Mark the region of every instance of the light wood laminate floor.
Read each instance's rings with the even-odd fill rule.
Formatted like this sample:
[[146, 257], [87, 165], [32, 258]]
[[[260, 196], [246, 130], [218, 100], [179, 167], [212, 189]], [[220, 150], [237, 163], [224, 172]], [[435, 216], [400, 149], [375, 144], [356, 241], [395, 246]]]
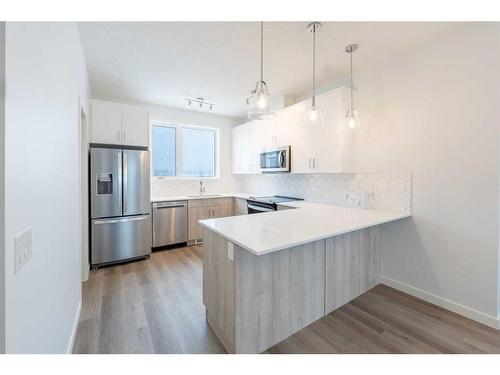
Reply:
[[[202, 247], [193, 247], [184, 248], [153, 253], [150, 259], [101, 269], [90, 273], [89, 280], [84, 284], [82, 312], [75, 341], [74, 353], [226, 353], [213, 332], [205, 321], [205, 311], [202, 302]], [[269, 349], [266, 353], [500, 353], [500, 332], [477, 323], [387, 287], [380, 285]]]

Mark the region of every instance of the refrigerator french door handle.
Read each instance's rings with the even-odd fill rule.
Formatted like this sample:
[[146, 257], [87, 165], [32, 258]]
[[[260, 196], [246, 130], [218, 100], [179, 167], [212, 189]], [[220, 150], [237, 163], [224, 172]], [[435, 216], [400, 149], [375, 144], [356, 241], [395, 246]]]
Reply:
[[127, 212], [127, 208], [126, 206], [127, 202], [126, 197], [127, 197], [128, 183], [128, 157], [126, 152], [123, 152], [123, 186], [123, 193], [125, 198], [123, 200], [123, 212], [125, 213]]
[[122, 182], [123, 184], [122, 178], [123, 180], [122, 171], [122, 152], [121, 150], [117, 152], [118, 164], [118, 181], [117, 188], [120, 206], [123, 214], [122, 189]]

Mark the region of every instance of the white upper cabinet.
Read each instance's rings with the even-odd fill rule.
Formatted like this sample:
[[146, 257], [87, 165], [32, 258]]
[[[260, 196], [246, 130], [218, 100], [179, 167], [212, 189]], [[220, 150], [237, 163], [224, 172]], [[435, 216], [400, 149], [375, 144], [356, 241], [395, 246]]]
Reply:
[[[310, 103], [310, 99], [285, 108], [277, 112], [276, 118], [271, 120], [251, 121], [233, 128], [233, 173], [259, 173], [258, 162], [260, 150], [267, 148], [291, 145], [291, 173], [326, 173], [353, 172], [355, 160], [355, 141], [356, 135], [344, 131], [344, 117], [347, 110], [346, 100], [347, 88], [341, 87], [327, 92], [316, 97], [316, 103], [322, 110], [325, 126], [309, 126], [305, 124], [305, 116], [306, 108]], [[249, 168], [255, 158], [257, 161], [257, 168]]]
[[238, 174], [251, 174], [259, 172], [259, 164], [260, 146], [258, 133], [259, 129], [255, 121], [251, 121], [233, 128], [232, 135], [233, 173]]
[[144, 146], [149, 146], [149, 112], [144, 107], [129, 105], [123, 105], [122, 110], [122, 143], [127, 145]]
[[259, 154], [262, 149], [272, 148], [279, 146], [277, 136], [277, 118], [272, 118], [274, 119], [258, 120], [253, 121], [256, 127], [257, 134], [256, 135], [258, 142]]
[[92, 100], [91, 117], [91, 142], [96, 143], [126, 145], [149, 147], [149, 114], [147, 109], [137, 106], [127, 105], [97, 100]]
[[121, 131], [122, 115], [122, 105], [120, 104], [96, 100], [92, 100], [91, 115], [91, 141], [95, 143], [118, 144], [122, 144], [122, 135]]

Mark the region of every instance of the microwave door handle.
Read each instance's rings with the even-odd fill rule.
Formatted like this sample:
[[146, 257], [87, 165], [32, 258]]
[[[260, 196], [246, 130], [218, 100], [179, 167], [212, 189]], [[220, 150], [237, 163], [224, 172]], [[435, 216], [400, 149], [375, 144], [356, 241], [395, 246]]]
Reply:
[[279, 163], [281, 168], [284, 168], [285, 166], [285, 160], [284, 151], [280, 151], [279, 156]]

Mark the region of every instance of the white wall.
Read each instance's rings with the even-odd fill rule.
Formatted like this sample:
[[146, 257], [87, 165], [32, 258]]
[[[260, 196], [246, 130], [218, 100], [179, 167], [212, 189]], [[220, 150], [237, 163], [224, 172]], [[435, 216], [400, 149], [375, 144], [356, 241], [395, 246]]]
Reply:
[[386, 225], [383, 232], [382, 272], [393, 284], [435, 302], [488, 323], [494, 323], [498, 313], [498, 289], [499, 173], [500, 73], [500, 27], [498, 23], [472, 23], [453, 31], [428, 45], [416, 48], [388, 61], [369, 72], [362, 72], [358, 82], [360, 119], [366, 133], [359, 138], [359, 168], [363, 170], [386, 171], [409, 170], [412, 174], [413, 186], [412, 219]]
[[5, 224], [5, 196], [4, 192], [5, 182], [5, 125], [5, 22], [0, 22], [0, 245], [0, 272], [0, 354], [5, 353], [5, 258], [5, 250], [3, 245], [5, 240], [4, 234]]
[[[170, 107], [146, 104], [142, 103], [124, 102], [130, 104], [140, 105], [149, 109], [151, 119], [166, 121], [170, 121], [183, 124], [210, 127], [219, 129], [220, 155], [219, 159], [220, 163], [220, 179], [205, 179], [205, 183], [207, 187], [207, 191], [228, 191], [233, 187], [232, 170], [232, 151], [231, 147], [232, 143], [232, 127], [246, 121], [243, 119], [212, 114], [205, 111], [188, 110]], [[178, 195], [178, 190], [183, 190], [184, 192], [196, 194], [198, 190], [199, 179], [166, 179], [153, 179], [151, 185], [152, 193], [152, 197], [159, 197], [171, 195]], [[121, 102], [109, 97], [98, 97], [98, 99]]]
[[[77, 29], [74, 23], [6, 23], [6, 163], [5, 168], [6, 218], [5, 237], [6, 259], [6, 347], [7, 353], [65, 353], [70, 345], [81, 297], [79, 240], [79, 156], [79, 95], [87, 108], [89, 92], [86, 69]], [[29, 226], [33, 232], [33, 257], [18, 274], [14, 275], [13, 243], [15, 235]]]

